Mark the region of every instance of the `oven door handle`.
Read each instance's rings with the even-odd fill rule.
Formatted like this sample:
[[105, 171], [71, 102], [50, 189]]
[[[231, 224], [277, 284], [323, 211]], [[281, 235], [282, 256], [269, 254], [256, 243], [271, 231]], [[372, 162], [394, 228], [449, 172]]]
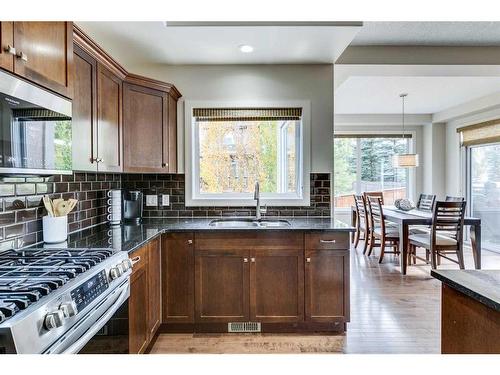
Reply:
[[128, 288], [128, 282], [127, 284], [127, 288], [123, 288], [120, 292], [120, 296], [118, 298], [108, 310], [93, 324], [91, 328], [84, 333], [77, 341], [61, 352], [61, 354], [75, 354], [79, 352], [92, 338], [109, 320], [121, 306], [129, 297]]

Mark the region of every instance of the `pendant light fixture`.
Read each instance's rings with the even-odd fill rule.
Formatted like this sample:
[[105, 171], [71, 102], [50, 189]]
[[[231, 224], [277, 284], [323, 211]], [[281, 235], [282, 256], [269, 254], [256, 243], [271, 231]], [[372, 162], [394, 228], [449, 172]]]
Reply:
[[[412, 153], [403, 153], [401, 154], [397, 154], [393, 156], [393, 166], [396, 168], [409, 168], [418, 167], [419, 163], [419, 159], [418, 154]], [[407, 93], [403, 93], [399, 95], [402, 100], [402, 134], [403, 140], [405, 137], [405, 120], [404, 115], [405, 117], [405, 99], [408, 94]]]

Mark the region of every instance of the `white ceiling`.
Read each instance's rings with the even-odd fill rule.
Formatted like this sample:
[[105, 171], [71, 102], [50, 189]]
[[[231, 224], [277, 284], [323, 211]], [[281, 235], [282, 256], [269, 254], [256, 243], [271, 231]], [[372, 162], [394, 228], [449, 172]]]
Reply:
[[[245, 26], [191, 26], [167, 26], [162, 22], [76, 22], [81, 28], [114, 57], [128, 67], [144, 63], [185, 64], [290, 64], [333, 63], [348, 45], [360, 27], [347, 24], [324, 23], [317, 25], [286, 26], [282, 25]], [[254, 53], [241, 53], [238, 47], [243, 44], [248, 44], [254, 47]]]
[[500, 22], [365, 22], [359, 33], [355, 37], [351, 45], [437, 45], [460, 46], [500, 46]]
[[335, 92], [335, 114], [382, 114], [401, 113], [401, 104], [400, 93], [408, 93], [405, 106], [405, 112], [415, 114], [432, 114], [469, 101], [484, 96], [500, 91], [500, 77], [377, 77], [369, 76], [359, 77], [354, 76], [346, 79]]

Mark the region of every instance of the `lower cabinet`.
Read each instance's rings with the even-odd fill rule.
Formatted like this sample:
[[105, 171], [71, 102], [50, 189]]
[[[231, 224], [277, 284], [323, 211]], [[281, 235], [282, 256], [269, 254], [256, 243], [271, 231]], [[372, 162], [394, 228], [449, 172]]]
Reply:
[[160, 256], [158, 243], [152, 242], [148, 245], [149, 266], [145, 268], [148, 287], [144, 286], [140, 270], [134, 269], [132, 292], [142, 294], [131, 298], [131, 304], [137, 304], [138, 318], [142, 315], [146, 304], [148, 320], [145, 326], [138, 322], [130, 325], [134, 331], [135, 349], [139, 353], [147, 346], [158, 326], [160, 313], [151, 310], [161, 295], [161, 321], [166, 332], [227, 332], [229, 322], [260, 322], [262, 332], [342, 332], [349, 319], [349, 232], [243, 231], [208, 231], [192, 233], [170, 233], [162, 235]]
[[136, 354], [144, 353], [154, 336], [160, 325], [161, 319], [161, 248], [159, 238], [156, 238], [131, 254], [131, 258], [135, 258], [136, 263], [133, 268], [130, 280], [129, 315], [129, 353]]
[[196, 253], [195, 262], [195, 318], [196, 322], [217, 323], [244, 321], [249, 321], [249, 255], [247, 250], [229, 249], [225, 250], [202, 250]]
[[349, 321], [349, 250], [324, 250], [306, 249], [305, 256], [305, 316], [306, 320], [316, 322]]
[[299, 249], [285, 249], [275, 250], [271, 248], [267, 250], [256, 250], [251, 253], [250, 260], [250, 320], [264, 322], [295, 322], [302, 321], [304, 317], [304, 304], [303, 251]]
[[162, 318], [164, 323], [194, 323], [194, 237], [193, 233], [169, 233], [162, 236], [162, 252], [161, 256], [162, 280]]

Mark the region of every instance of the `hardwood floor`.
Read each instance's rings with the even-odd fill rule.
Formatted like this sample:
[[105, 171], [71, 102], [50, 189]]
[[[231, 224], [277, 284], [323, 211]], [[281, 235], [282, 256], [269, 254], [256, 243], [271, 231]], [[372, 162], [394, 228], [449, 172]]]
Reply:
[[[344, 336], [321, 335], [267, 334], [160, 334], [150, 353], [320, 353], [440, 353], [440, 282], [430, 276], [430, 267], [426, 265], [411, 266], [406, 277], [400, 275], [397, 255], [385, 256], [383, 265], [378, 263], [378, 252], [370, 257], [362, 255], [362, 251], [353, 249], [351, 256], [351, 321]], [[483, 251], [483, 269], [500, 268], [500, 254]], [[473, 265], [471, 252], [466, 250], [466, 268], [472, 269]], [[455, 264], [444, 261], [440, 268], [457, 268]]]

